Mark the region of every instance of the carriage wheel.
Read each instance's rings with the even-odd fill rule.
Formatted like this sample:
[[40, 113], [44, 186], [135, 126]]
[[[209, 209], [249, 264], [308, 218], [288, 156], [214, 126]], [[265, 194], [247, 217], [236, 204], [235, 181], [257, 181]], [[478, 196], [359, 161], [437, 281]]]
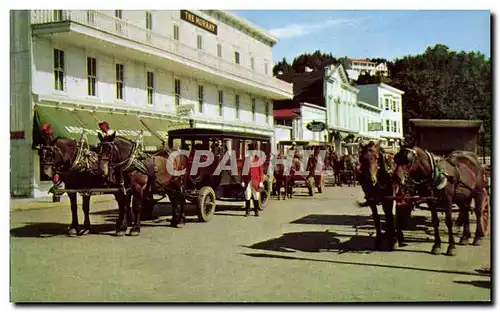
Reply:
[[266, 206], [269, 200], [271, 193], [271, 182], [268, 177], [266, 177], [263, 183], [263, 187], [260, 196], [260, 202], [261, 200], [260, 206], [260, 210], [263, 210]]
[[482, 203], [481, 209], [480, 212], [480, 225], [483, 232], [485, 236], [488, 235], [489, 230], [490, 212], [490, 200], [489, 196], [486, 196]]
[[196, 202], [197, 211], [198, 219], [203, 222], [208, 222], [214, 214], [216, 206], [216, 198], [215, 193], [212, 188], [208, 186], [205, 186], [200, 189]]
[[318, 180], [319, 180], [318, 186], [317, 187], [318, 189], [318, 193], [322, 193], [324, 188], [325, 183], [324, 181], [324, 177], [325, 176], [321, 175]]
[[306, 186], [307, 186], [309, 192], [309, 196], [313, 196], [314, 192], [314, 177], [310, 176], [312, 177], [307, 178], [306, 182]]

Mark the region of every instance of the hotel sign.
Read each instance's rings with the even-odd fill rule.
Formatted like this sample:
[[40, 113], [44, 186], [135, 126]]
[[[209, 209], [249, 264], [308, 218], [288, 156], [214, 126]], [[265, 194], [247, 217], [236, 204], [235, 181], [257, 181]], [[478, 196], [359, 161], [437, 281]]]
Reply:
[[181, 19], [190, 23], [211, 33], [215, 35], [217, 35], [217, 25], [212, 23], [205, 19], [201, 17], [186, 10], [182, 10], [180, 11]]

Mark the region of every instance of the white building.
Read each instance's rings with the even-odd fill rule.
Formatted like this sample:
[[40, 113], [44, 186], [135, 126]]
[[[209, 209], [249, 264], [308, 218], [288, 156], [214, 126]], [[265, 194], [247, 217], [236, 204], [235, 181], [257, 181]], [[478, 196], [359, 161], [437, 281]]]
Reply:
[[388, 76], [388, 66], [384, 63], [377, 64], [366, 59], [356, 59], [344, 57], [340, 59], [348, 75], [351, 79], [356, 80], [359, 78], [359, 75], [366, 74], [373, 76], [379, 74], [384, 76]]
[[351, 85], [349, 78], [343, 66], [340, 64], [336, 66], [332, 65], [325, 67], [324, 93], [327, 110], [327, 125], [329, 130], [335, 132], [341, 136], [333, 136], [331, 139], [335, 145], [335, 149], [342, 154], [348, 152], [344, 147], [343, 138], [350, 134], [356, 135], [359, 131], [359, 117], [358, 97], [359, 89]]
[[40, 173], [38, 154], [32, 147], [33, 112], [38, 123], [51, 122], [58, 135], [79, 138], [82, 129], [95, 131], [98, 121], [107, 120], [120, 134], [135, 138], [141, 129], [145, 132], [144, 144], [151, 149], [158, 148], [165, 141], [168, 130], [181, 127], [210, 128], [274, 136], [272, 101], [276, 99], [289, 99], [293, 98], [292, 85], [272, 77], [272, 48], [276, 42], [275, 38], [260, 28], [229, 12], [213, 10], [193, 11], [179, 10], [166, 11], [122, 10], [34, 10], [30, 11], [11, 11], [11, 194], [15, 196], [35, 196], [46, 192], [47, 185]]
[[358, 100], [358, 114], [359, 136], [366, 140], [381, 140], [382, 114], [381, 116], [382, 109], [377, 102], [371, 103]]
[[368, 103], [376, 103], [381, 110], [380, 115], [380, 120], [382, 123], [382, 130], [377, 133], [377, 134], [386, 139], [389, 145], [398, 144], [403, 137], [402, 99], [403, 91], [383, 83], [374, 84], [360, 85], [356, 86], [360, 89], [359, 98], [360, 100]]

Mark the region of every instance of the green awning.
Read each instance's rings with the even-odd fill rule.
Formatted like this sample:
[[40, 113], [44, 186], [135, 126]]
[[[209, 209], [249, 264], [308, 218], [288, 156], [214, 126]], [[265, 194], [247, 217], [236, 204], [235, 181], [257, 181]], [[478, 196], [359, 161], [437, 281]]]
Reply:
[[145, 150], [150, 151], [154, 151], [162, 148], [168, 141], [168, 131], [190, 127], [189, 120], [175, 117], [159, 117], [139, 116], [135, 114], [127, 114], [115, 112], [92, 112], [85, 110], [60, 108], [36, 105], [35, 109], [37, 121], [40, 126], [45, 123], [50, 123], [54, 130], [56, 136], [62, 136], [77, 140], [79, 140], [84, 129], [87, 131], [87, 138], [90, 145], [97, 145], [99, 142], [97, 135], [98, 126], [99, 122], [107, 121], [112, 129], [119, 135], [135, 141], [142, 132], [143, 145]]
[[84, 129], [88, 131], [87, 138], [90, 145], [97, 145], [99, 141], [96, 135], [97, 124], [91, 112], [85, 111], [77, 111], [74, 109], [60, 108], [36, 105], [35, 108], [35, 117], [39, 126], [41, 126], [46, 123], [51, 124], [55, 135], [65, 137], [76, 140], [80, 139]]

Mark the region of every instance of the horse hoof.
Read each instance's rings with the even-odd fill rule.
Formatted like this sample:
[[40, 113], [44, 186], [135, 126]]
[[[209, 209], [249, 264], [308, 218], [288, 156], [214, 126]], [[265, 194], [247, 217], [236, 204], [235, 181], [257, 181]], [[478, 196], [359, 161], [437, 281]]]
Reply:
[[475, 246], [481, 246], [482, 244], [483, 238], [481, 237], [475, 237], [472, 245]]
[[454, 247], [448, 247], [446, 255], [449, 256], [456, 256], [456, 248]]
[[405, 247], [409, 245], [403, 242], [399, 242], [398, 246], [401, 247]]
[[119, 230], [118, 229], [115, 233], [116, 238], [117, 237], [121, 237], [125, 235], [125, 231]]
[[459, 242], [458, 244], [461, 245], [468, 245], [469, 243], [469, 239], [464, 237], [462, 237]]
[[131, 236], [138, 236], [140, 233], [140, 231], [138, 230], [131, 230], [129, 234]]
[[76, 237], [77, 235], [77, 230], [75, 228], [71, 228], [68, 232], [68, 236], [72, 237]]
[[90, 233], [90, 229], [86, 228], [87, 229], [82, 229], [79, 233], [80, 236], [82, 236], [86, 235]]
[[440, 255], [441, 253], [441, 248], [439, 247], [433, 247], [431, 253], [435, 255]]

